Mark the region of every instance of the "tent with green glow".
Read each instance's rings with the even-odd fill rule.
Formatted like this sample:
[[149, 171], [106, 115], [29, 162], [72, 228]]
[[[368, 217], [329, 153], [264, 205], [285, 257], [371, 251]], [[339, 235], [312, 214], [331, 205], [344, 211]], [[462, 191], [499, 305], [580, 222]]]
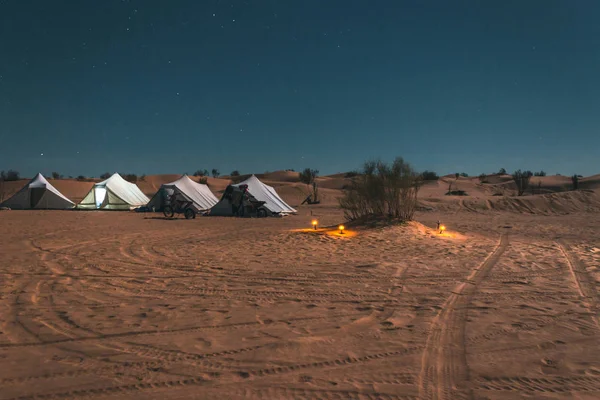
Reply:
[[93, 209], [116, 210], [130, 210], [137, 207], [146, 205], [149, 201], [148, 197], [140, 190], [138, 186], [125, 180], [117, 172], [109, 178], [101, 182], [95, 184], [82, 201], [77, 205], [77, 209]]

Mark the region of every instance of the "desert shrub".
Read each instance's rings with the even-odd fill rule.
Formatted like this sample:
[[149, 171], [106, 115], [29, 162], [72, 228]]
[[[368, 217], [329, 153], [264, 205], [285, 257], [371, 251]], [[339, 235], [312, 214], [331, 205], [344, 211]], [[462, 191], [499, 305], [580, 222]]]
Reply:
[[289, 172], [295, 172], [295, 170], [293, 169], [287, 169], [284, 171]]
[[310, 169], [311, 168], [306, 168], [301, 172], [300, 173], [299, 178], [301, 182], [307, 185], [309, 185], [313, 183], [319, 172], [318, 170]]
[[486, 183], [488, 182], [487, 177], [488, 176], [484, 173], [483, 173], [479, 175], [478, 178], [481, 184], [482, 183]]
[[537, 172], [536, 172], [532, 175], [538, 177], [543, 177], [547, 175], [542, 169], [541, 171]]
[[397, 157], [391, 165], [382, 161], [367, 161], [358, 175], [352, 178], [351, 184], [346, 188], [342, 197], [339, 201], [347, 220], [354, 220], [369, 217], [388, 217], [406, 221], [412, 219], [417, 205], [417, 195], [421, 182], [421, 176], [415, 172], [413, 168], [401, 158]]
[[436, 172], [426, 170], [422, 172], [421, 176], [424, 181], [434, 181], [439, 179], [439, 177]]
[[207, 184], [208, 178], [207, 180], [207, 176], [201, 176], [199, 179], [199, 183], [203, 184]]
[[517, 192], [518, 196], [522, 196], [525, 192], [529, 186], [530, 180], [533, 175], [532, 171], [523, 171], [519, 170], [515, 171], [512, 175], [513, 180], [517, 186]]
[[197, 177], [200, 176], [208, 176], [208, 171], [205, 169], [201, 170], [198, 170], [192, 175]]
[[506, 174], [506, 170], [504, 168], [500, 168], [500, 169], [497, 174], [500, 175], [504, 175]]
[[52, 179], [57, 180], [61, 179], [64, 177], [57, 172], [53, 172], [51, 173]]
[[240, 176], [240, 172], [237, 170], [235, 170], [231, 172], [230, 177], [238, 177]]
[[81, 175], [80, 175], [76, 177], [77, 181], [86, 181], [87, 178], [85, 176]]
[[465, 177], [466, 178], [470, 176], [466, 173], [464, 172], [463, 172], [459, 174], [461, 177]]
[[212, 169], [211, 173], [214, 178], [215, 178], [219, 177], [220, 173], [218, 169], [214, 168], [215, 169]]
[[107, 173], [103, 173], [101, 176], [100, 174], [100, 178], [104, 180], [110, 178], [111, 174], [109, 172], [105, 172]]
[[467, 192], [463, 190], [458, 190], [458, 189], [456, 190], [448, 190], [450, 191], [446, 192], [446, 195], [461, 196], [468, 196], [468, 194]]
[[145, 173], [144, 175], [143, 173], [139, 178], [140, 181], [145, 181], [146, 177]]
[[358, 174], [358, 172], [356, 171], [350, 171], [346, 173], [345, 173], [344, 177], [347, 178], [352, 178], [357, 176]]
[[138, 180], [138, 176], [135, 174], [123, 174], [123, 178], [127, 181], [132, 183], [136, 183]]
[[582, 176], [575, 174], [571, 177], [572, 183], [572, 190], [578, 190], [579, 188], [579, 178]]

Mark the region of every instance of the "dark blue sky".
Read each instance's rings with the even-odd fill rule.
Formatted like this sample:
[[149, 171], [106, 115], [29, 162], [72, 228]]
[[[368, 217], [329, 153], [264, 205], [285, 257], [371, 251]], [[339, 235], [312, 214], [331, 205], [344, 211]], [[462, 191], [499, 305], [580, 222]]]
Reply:
[[443, 174], [464, 171], [472, 174], [517, 168], [586, 175], [600, 173], [600, 2], [593, 0], [410, 1], [390, 0], [266, 0], [262, 1], [92, 0], [0, 0], [0, 169], [14, 168], [31, 177], [36, 171], [93, 176], [106, 172], [179, 173], [218, 167], [223, 174], [238, 168], [242, 173], [312, 166], [325, 174], [356, 169], [366, 158], [402, 156], [420, 170], [431, 169]]

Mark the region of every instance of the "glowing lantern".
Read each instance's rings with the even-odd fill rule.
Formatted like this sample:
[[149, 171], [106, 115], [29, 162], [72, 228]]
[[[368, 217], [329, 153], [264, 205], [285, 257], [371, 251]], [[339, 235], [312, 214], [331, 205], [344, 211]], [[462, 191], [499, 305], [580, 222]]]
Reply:
[[316, 230], [317, 229], [318, 221], [316, 220], [312, 220], [312, 225], [314, 230]]
[[343, 234], [344, 233], [344, 229], [345, 229], [344, 225], [339, 225], [338, 230], [339, 228], [340, 234]]
[[440, 225], [439, 230], [440, 228], [440, 234], [442, 234], [446, 229], [447, 228], [443, 225]]

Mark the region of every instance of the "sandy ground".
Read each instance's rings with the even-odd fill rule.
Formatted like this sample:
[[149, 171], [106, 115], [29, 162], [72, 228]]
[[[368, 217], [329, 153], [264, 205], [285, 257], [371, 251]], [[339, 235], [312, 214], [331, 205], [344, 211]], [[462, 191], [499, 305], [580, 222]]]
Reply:
[[[121, 212], [16, 211], [0, 212], [0, 399], [77, 399], [81, 398], [158, 399], [303, 399], [461, 399], [596, 399], [600, 397], [600, 332], [599, 328], [600, 234], [598, 214], [584, 213], [551, 216], [469, 210], [457, 203], [452, 211], [418, 213], [416, 224], [357, 231], [355, 236], [344, 237], [293, 231], [310, 226], [309, 208], [302, 208], [299, 215], [281, 219], [244, 219], [205, 217], [194, 220], [162, 220], [158, 215]], [[341, 212], [333, 206], [316, 206], [311, 209], [322, 226], [342, 221]], [[427, 229], [440, 217], [449, 229], [440, 237]]]

